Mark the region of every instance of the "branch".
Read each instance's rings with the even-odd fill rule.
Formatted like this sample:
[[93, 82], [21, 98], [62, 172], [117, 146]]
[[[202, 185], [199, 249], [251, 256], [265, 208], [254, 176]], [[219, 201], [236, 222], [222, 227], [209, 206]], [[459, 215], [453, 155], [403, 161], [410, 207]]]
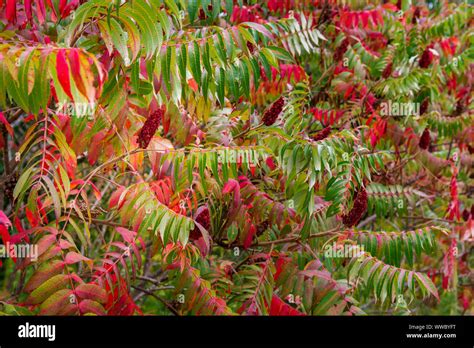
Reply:
[[163, 303], [171, 312], [177, 316], [180, 316], [179, 312], [169, 303], [164, 299], [150, 291], [137, 286], [132, 285], [131, 287], [139, 291], [141, 291], [153, 297]]
[[[254, 246], [272, 246], [277, 244], [294, 243], [298, 243], [302, 240], [302, 236], [295, 236], [277, 240], [264, 242], [257, 242], [251, 245]], [[314, 234], [307, 237], [307, 239], [311, 239], [324, 237], [332, 235], [339, 233], [337, 232], [339, 228], [340, 227], [324, 232]]]

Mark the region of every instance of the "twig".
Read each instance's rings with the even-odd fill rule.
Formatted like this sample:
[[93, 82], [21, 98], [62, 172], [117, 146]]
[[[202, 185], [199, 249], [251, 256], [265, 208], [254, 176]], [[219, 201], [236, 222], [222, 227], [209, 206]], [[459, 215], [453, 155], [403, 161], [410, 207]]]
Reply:
[[263, 123], [261, 123], [256, 126], [252, 128], [253, 127], [250, 127], [234, 136], [233, 135], [233, 139], [239, 138], [240, 137], [250, 132], [258, 129], [262, 127], [263, 125]]
[[150, 291], [137, 286], [132, 285], [131, 287], [139, 291], [141, 291], [153, 297], [163, 303], [171, 312], [177, 316], [180, 316], [179, 312], [169, 303], [164, 299]]
[[406, 216], [404, 217], [400, 217], [403, 218], [416, 219], [428, 221], [437, 221], [449, 223], [456, 224], [460, 224], [462, 223], [457, 221], [445, 219], [439, 218], [432, 218], [420, 216]]
[[376, 220], [377, 217], [376, 214], [374, 214], [370, 216], [366, 219], [360, 222], [357, 227], [359, 229], [364, 226], [367, 225], [373, 221]]
[[[99, 224], [106, 225], [113, 227], [124, 227], [124, 225], [119, 223], [115, 223], [115, 222], [109, 220], [105, 220], [93, 218], [92, 218], [89, 220], [93, 223]], [[77, 213], [73, 212], [70, 214], [76, 217], [81, 218]]]
[[[258, 242], [251, 245], [254, 246], [272, 246], [277, 244], [292, 243], [297, 243], [301, 240], [301, 236], [295, 236], [277, 240], [264, 242]], [[339, 228], [335, 228], [335, 229], [319, 233], [314, 234], [307, 237], [307, 239], [319, 238], [335, 234]]]

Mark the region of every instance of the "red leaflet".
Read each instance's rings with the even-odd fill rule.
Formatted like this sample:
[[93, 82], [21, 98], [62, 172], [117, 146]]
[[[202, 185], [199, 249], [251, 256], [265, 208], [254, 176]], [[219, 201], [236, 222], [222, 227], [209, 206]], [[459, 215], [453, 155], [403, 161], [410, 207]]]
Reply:
[[6, 17], [9, 23], [16, 23], [16, 0], [7, 0], [6, 3]]
[[66, 264], [73, 264], [77, 263], [81, 261], [92, 262], [90, 259], [76, 252], [68, 252], [64, 260]]
[[104, 130], [97, 133], [93, 136], [91, 144], [89, 148], [88, 154], [88, 158], [89, 164], [93, 165], [97, 160], [99, 156], [103, 149], [103, 147], [101, 146], [104, 139], [107, 135], [107, 132]]
[[277, 296], [278, 295], [273, 294], [270, 308], [269, 313], [270, 315], [277, 316], [305, 316], [305, 314], [297, 310], [286, 303]]
[[380, 8], [362, 11], [354, 11], [340, 10], [340, 25], [344, 28], [350, 29], [360, 27], [362, 23], [362, 28], [367, 29], [370, 24], [374, 26], [383, 25], [383, 17]]
[[[382, 118], [377, 114], [373, 113], [367, 122], [367, 125], [370, 125], [369, 134], [369, 136], [372, 147], [376, 147], [375, 146], [381, 138], [385, 135], [386, 131], [387, 124], [387, 120]], [[375, 116], [375, 120], [372, 124], [372, 120]]]
[[106, 303], [108, 298], [106, 293], [104, 289], [95, 284], [91, 283], [84, 283], [77, 286], [74, 291], [77, 296], [82, 299], [88, 299], [96, 301], [102, 303]]
[[456, 244], [457, 244], [456, 240], [454, 238], [451, 240], [451, 244], [443, 260], [443, 267], [442, 271], [443, 275], [442, 283], [443, 289], [447, 289], [450, 287], [451, 279], [453, 275], [454, 268], [456, 257], [455, 253], [457, 248]]
[[117, 206], [119, 202], [119, 200], [125, 188], [124, 186], [121, 186], [115, 190], [112, 194], [109, 201], [109, 208], [113, 208]]
[[56, 7], [53, 5], [52, 0], [46, 0], [46, 2], [48, 6], [52, 11], [50, 12], [51, 16], [51, 20], [55, 22], [57, 21], [58, 15], [57, 17]]
[[195, 79], [191, 78], [188, 80], [188, 84], [191, 89], [195, 92], [197, 92], [199, 88], [198, 84], [196, 83]]
[[449, 55], [453, 56], [455, 54], [458, 44], [459, 46], [459, 40], [457, 39], [458, 38], [454, 36], [440, 41], [440, 46], [445, 54], [445, 55]]
[[274, 280], [277, 281], [279, 277], [283, 270], [284, 266], [290, 262], [291, 262], [291, 258], [287, 256], [281, 255], [280, 255], [277, 260], [275, 264], [276, 272], [275, 270], [274, 276]]
[[267, 166], [271, 169], [269, 170], [274, 170], [276, 168], [276, 164], [274, 162], [273, 157], [268, 157], [266, 158], [266, 162]]
[[40, 221], [38, 217], [38, 214], [33, 213], [27, 206], [25, 209], [25, 214], [28, 221], [32, 227], [37, 227]]
[[59, 12], [61, 15], [67, 3], [67, 0], [59, 0]]
[[46, 14], [46, 12], [44, 0], [35, 0], [36, 8], [36, 17], [38, 18], [38, 22], [41, 24], [43, 24], [45, 20]]
[[[75, 82], [76, 86], [81, 94], [85, 96], [85, 97], [89, 97], [87, 92], [86, 87], [83, 82], [81, 75], [81, 68], [79, 59], [79, 54], [77, 49], [69, 49], [67, 52], [67, 57], [71, 69], [71, 73]], [[88, 101], [92, 102], [92, 100]]]
[[458, 171], [456, 167], [452, 164], [452, 170], [453, 174], [452, 175], [450, 187], [451, 201], [448, 206], [447, 212], [448, 218], [448, 219], [452, 220], [455, 218], [460, 221], [460, 207], [458, 195], [457, 182], [457, 175]]
[[267, 4], [269, 10], [273, 12], [279, 12], [284, 13], [290, 10], [294, 5], [292, 1], [286, 0], [269, 0]]
[[32, 0], [24, 0], [24, 9], [28, 20], [31, 22], [32, 18]]
[[4, 115], [0, 110], [0, 121], [5, 127], [10, 135], [13, 137], [13, 129], [5, 117]]
[[256, 229], [255, 225], [250, 222], [250, 219], [247, 223], [251, 225], [250, 226], [247, 234], [244, 241], [243, 245], [244, 249], [248, 249], [251, 246], [252, 242], [257, 230]]
[[228, 179], [230, 180], [224, 185], [222, 192], [223, 195], [230, 193], [232, 190], [234, 193], [234, 206], [238, 206], [238, 205], [240, 201], [240, 188], [239, 184], [236, 180], [232, 179]]
[[315, 119], [319, 121], [325, 126], [329, 126], [333, 125], [344, 115], [344, 111], [338, 110], [327, 110], [314, 107], [310, 111], [313, 115]]
[[258, 5], [248, 6], [242, 6], [242, 7], [237, 5], [235, 6], [232, 13], [231, 20], [233, 23], [254, 22], [259, 22], [263, 21], [261, 17], [261, 9], [259, 5], [257, 4]]
[[[11, 226], [11, 222], [8, 218], [4, 213], [4, 212], [0, 210], [0, 236], [4, 245], [10, 241], [10, 235], [7, 229]], [[0, 263], [0, 267], [2, 265], [1, 261]]]
[[71, 93], [70, 74], [68, 64], [66, 58], [66, 49], [60, 49], [57, 54], [56, 59], [56, 68], [58, 79], [64, 91], [72, 101], [74, 99]]
[[125, 242], [129, 243], [133, 243], [136, 233], [137, 232], [132, 231], [122, 227], [116, 227], [116, 229], [125, 241]]
[[79, 4], [79, 0], [71, 0], [60, 12], [62, 20], [63, 19], [67, 17], [72, 11], [76, 9]]
[[7, 216], [6, 216], [4, 212], [0, 210], [0, 224], [8, 228], [9, 227], [12, 225], [11, 222]]

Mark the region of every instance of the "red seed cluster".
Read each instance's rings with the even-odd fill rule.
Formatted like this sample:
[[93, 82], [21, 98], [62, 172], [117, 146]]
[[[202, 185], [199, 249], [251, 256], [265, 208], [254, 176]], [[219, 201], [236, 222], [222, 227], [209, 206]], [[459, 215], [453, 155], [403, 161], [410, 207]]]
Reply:
[[4, 183], [4, 189], [5, 195], [12, 203], [14, 200], [13, 192], [18, 180], [18, 174], [16, 171], [15, 173], [9, 176]]
[[284, 105], [284, 101], [283, 97], [280, 97], [279, 99], [274, 102], [271, 106], [264, 114], [262, 121], [266, 126], [270, 126], [273, 125], [280, 114], [282, 110]]
[[207, 209], [205, 209], [197, 216], [196, 221], [200, 224], [207, 230], [209, 230], [210, 226], [210, 217], [209, 210]]
[[336, 62], [340, 60], [343, 56], [349, 44], [349, 41], [346, 39], [344, 39], [341, 44], [336, 50], [334, 54], [334, 58]]
[[325, 128], [324, 128], [312, 136], [312, 139], [315, 141], [319, 141], [324, 139], [328, 137], [331, 132], [331, 127], [329, 126]]
[[268, 221], [264, 221], [259, 225], [257, 227], [257, 233], [256, 231], [257, 236], [259, 236], [263, 234], [270, 226], [270, 225]]
[[148, 117], [140, 131], [138, 135], [137, 141], [140, 147], [141, 148], [146, 149], [160, 124], [162, 118], [164, 113], [164, 110], [160, 108], [155, 111]]
[[419, 62], [419, 66], [422, 68], [426, 68], [430, 65], [432, 61], [432, 57], [430, 51], [429, 53], [429, 49], [426, 49], [423, 53], [421, 57]]
[[471, 214], [470, 213], [467, 209], [464, 209], [462, 213], [462, 217], [464, 221], [467, 221], [469, 218]]
[[429, 103], [429, 99], [427, 98], [424, 100], [423, 101], [420, 106], [420, 115], [421, 115], [425, 114], [428, 109]]
[[358, 223], [366, 211], [368, 204], [368, 198], [367, 191], [362, 187], [356, 194], [353, 207], [347, 215], [343, 215], [342, 219], [344, 224], [348, 227], [352, 227]]
[[458, 100], [457, 104], [456, 102], [456, 107], [453, 114], [454, 116], [458, 116], [462, 114], [464, 112], [465, 108], [465, 106], [462, 100]]
[[250, 53], [253, 54], [255, 50], [255, 44], [254, 46], [251, 42], [247, 41], [246, 45]]
[[412, 18], [412, 24], [416, 24], [417, 20], [420, 16], [421, 12], [419, 7], [416, 7]]
[[425, 129], [421, 137], [420, 136], [419, 147], [422, 149], [428, 149], [431, 143], [431, 138], [430, 133], [428, 129]]
[[386, 78], [390, 77], [392, 73], [392, 69], [393, 65], [391, 61], [385, 68], [382, 73], [382, 77], [386, 79]]
[[[202, 225], [208, 232], [211, 226], [209, 210], [206, 208], [196, 217], [195, 221], [201, 225]], [[202, 236], [201, 235], [200, 229], [196, 226], [190, 234], [190, 238], [194, 240], [198, 239]]]

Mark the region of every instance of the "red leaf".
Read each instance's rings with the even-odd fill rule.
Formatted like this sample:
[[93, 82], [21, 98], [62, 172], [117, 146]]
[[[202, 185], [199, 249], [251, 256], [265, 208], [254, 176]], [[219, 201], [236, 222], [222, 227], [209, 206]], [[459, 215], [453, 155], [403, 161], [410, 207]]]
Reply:
[[83, 299], [87, 299], [96, 301], [100, 303], [106, 303], [107, 301], [107, 295], [105, 290], [98, 286], [94, 284], [88, 284], [84, 283], [79, 285], [75, 288], [75, 293], [79, 298]]
[[[88, 97], [88, 93], [87, 92], [86, 87], [82, 79], [80, 70], [81, 70], [79, 55], [77, 49], [69, 49], [67, 53], [67, 56], [71, 70], [71, 73], [75, 82], [76, 86], [81, 94], [86, 97]], [[91, 100], [88, 101], [92, 102]]]
[[60, 14], [62, 19], [66, 18], [74, 9], [76, 9], [79, 3], [79, 0], [72, 0], [64, 7]]
[[53, 5], [52, 0], [46, 0], [46, 2], [48, 6], [52, 11], [51, 12], [51, 20], [54, 22], [58, 21], [57, 20], [57, 16], [56, 7]]
[[83, 313], [92, 313], [98, 315], [105, 315], [106, 313], [102, 305], [101, 306], [98, 302], [87, 299], [86, 299], [82, 301], [81, 301], [79, 305], [80, 311]]
[[69, 70], [68, 64], [66, 58], [66, 49], [62, 49], [58, 51], [56, 63], [56, 68], [58, 79], [64, 91], [72, 101], [74, 99], [71, 93], [71, 88]]
[[255, 225], [251, 224], [247, 235], [243, 244], [244, 249], [248, 249], [251, 245], [254, 237], [256, 233], [256, 229]]
[[104, 139], [107, 135], [106, 131], [103, 130], [95, 134], [92, 138], [91, 144], [89, 148], [88, 154], [88, 158], [89, 164], [93, 165], [97, 160], [103, 149], [102, 143]]
[[2, 225], [0, 225], [0, 236], [2, 239], [4, 245], [10, 241], [10, 235], [6, 227]]
[[275, 265], [276, 271], [274, 275], [274, 280], [276, 281], [279, 277], [282, 271], [284, 266], [291, 261], [291, 258], [287, 256], [281, 255], [277, 260]]
[[91, 182], [91, 186], [93, 190], [93, 193], [95, 197], [98, 201], [100, 201], [102, 197], [102, 193], [101, 192], [97, 187], [96, 185]]
[[304, 316], [305, 314], [297, 310], [286, 303], [282, 300], [276, 295], [274, 294], [272, 298], [269, 314], [275, 316]]
[[234, 208], [237, 208], [239, 204], [240, 200], [240, 188], [239, 184], [236, 180], [232, 179], [228, 179], [230, 180], [224, 185], [222, 192], [223, 194], [227, 194], [231, 192], [232, 190], [234, 193]]
[[69, 252], [66, 256], [64, 260], [66, 264], [74, 264], [79, 262], [82, 261], [90, 262], [91, 260], [88, 258], [76, 252]]
[[193, 78], [192, 78], [188, 80], [188, 84], [193, 91], [196, 92], [197, 92], [199, 87], [198, 86], [196, 82]]
[[136, 234], [135, 232], [122, 227], [116, 227], [116, 229], [125, 241], [125, 242], [130, 243], [132, 243]]
[[32, 0], [25, 0], [24, 3], [24, 7], [27, 18], [30, 22], [32, 19]]
[[2, 224], [7, 228], [11, 226], [12, 224], [8, 217], [6, 216], [4, 212], [0, 210], [0, 224]]
[[273, 170], [277, 167], [276, 166], [274, 162], [273, 157], [267, 157], [266, 162], [267, 166], [271, 169], [269, 170]]
[[112, 208], [117, 206], [119, 202], [121, 195], [125, 188], [124, 186], [121, 186], [113, 192], [109, 201], [109, 208]]
[[67, 0], [59, 0], [59, 12], [62, 13], [67, 3]]
[[16, 22], [16, 0], [7, 0], [6, 3], [6, 17], [9, 23], [14, 23]]
[[38, 22], [41, 24], [43, 24], [45, 20], [46, 12], [44, 0], [35, 0], [36, 8], [36, 17], [38, 18]]

